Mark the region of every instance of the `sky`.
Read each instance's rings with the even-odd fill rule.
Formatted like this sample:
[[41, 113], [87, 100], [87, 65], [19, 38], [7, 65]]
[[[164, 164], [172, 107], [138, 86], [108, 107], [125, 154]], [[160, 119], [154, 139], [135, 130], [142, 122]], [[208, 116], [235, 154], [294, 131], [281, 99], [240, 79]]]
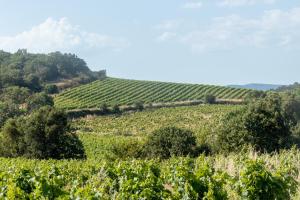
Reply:
[[24, 48], [33, 53], [47, 53], [55, 51], [60, 51], [66, 53], [74, 53], [85, 60], [92, 70], [106, 69], [108, 76], [131, 79], [210, 84], [222, 85], [254, 83], [289, 84], [300, 81], [300, 0], [150, 0], [53, 0], [49, 1], [31, 0], [22, 1], [18, 0], [0, 0], [0, 49], [11, 52]]

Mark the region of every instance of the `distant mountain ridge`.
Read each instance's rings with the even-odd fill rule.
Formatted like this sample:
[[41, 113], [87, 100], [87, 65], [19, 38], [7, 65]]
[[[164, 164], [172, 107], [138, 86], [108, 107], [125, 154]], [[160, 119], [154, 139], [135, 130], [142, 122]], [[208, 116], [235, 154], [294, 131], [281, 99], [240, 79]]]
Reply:
[[228, 87], [237, 88], [249, 89], [260, 90], [265, 91], [269, 90], [273, 90], [278, 89], [278, 88], [283, 86], [284, 85], [268, 84], [252, 83], [251, 84], [239, 85], [228, 85]]

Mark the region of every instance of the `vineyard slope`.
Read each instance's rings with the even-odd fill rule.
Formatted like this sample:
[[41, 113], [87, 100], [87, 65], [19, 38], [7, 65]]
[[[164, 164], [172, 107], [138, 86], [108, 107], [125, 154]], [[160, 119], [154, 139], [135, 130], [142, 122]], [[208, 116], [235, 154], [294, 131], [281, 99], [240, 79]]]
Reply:
[[120, 105], [130, 105], [136, 102], [141, 101], [145, 103], [155, 103], [172, 102], [196, 100], [201, 100], [207, 94], [211, 94], [215, 96], [219, 99], [227, 99], [238, 100], [244, 98], [250, 90], [246, 89], [239, 89], [220, 86], [197, 84], [174, 83], [153, 81], [146, 81], [122, 79], [109, 77], [103, 80], [98, 80], [88, 84], [82, 85], [72, 89], [63, 92], [55, 97], [55, 105], [60, 108], [71, 109], [96, 108], [103, 104], [110, 106], [117, 104]]

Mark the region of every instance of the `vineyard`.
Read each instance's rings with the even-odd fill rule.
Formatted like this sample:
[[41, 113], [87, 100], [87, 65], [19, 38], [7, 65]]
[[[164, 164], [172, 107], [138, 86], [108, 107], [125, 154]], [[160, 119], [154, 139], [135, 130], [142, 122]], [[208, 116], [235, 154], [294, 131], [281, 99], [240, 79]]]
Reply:
[[196, 100], [202, 100], [206, 94], [211, 94], [215, 96], [219, 99], [243, 99], [250, 90], [244, 89], [237, 89], [219, 86], [193, 84], [173, 83], [149, 81], [143, 81], [112, 78], [107, 78], [103, 80], [100, 80], [65, 91], [55, 97], [55, 106], [68, 109], [97, 108], [102, 104], [106, 104], [110, 106], [117, 104], [120, 105], [130, 105], [139, 101], [146, 103], [155, 103], [172, 102]]
[[296, 149], [287, 150], [279, 153], [258, 155], [252, 151], [243, 152], [224, 155], [200, 156], [196, 158], [185, 158], [175, 157], [168, 160], [143, 160], [115, 154], [114, 147], [132, 146], [137, 142], [141, 142], [154, 130], [164, 126], [174, 125], [192, 130], [197, 137], [199, 143], [203, 142], [201, 138], [206, 138], [218, 121], [223, 115], [240, 107], [231, 105], [199, 105], [195, 106], [155, 109], [139, 112], [129, 113], [119, 116], [106, 116], [94, 117], [90, 116], [72, 121], [71, 126], [77, 133], [84, 146], [87, 156], [87, 160], [41, 160], [18, 158], [0, 158], [0, 199], [177, 199], [262, 199], [268, 195], [272, 195], [267, 199], [279, 199], [299, 199], [298, 183], [299, 179], [298, 172], [300, 164], [300, 152]]

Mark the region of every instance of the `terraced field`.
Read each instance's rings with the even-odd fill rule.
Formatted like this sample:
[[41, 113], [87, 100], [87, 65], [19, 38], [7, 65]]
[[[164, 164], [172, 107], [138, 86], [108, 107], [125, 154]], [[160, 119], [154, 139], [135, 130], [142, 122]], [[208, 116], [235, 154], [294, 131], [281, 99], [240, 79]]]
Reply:
[[105, 78], [107, 79], [97, 81], [71, 89], [60, 94], [55, 97], [55, 106], [68, 109], [93, 108], [99, 107], [102, 104], [112, 105], [116, 104], [123, 105], [129, 105], [141, 100], [145, 103], [154, 103], [173, 102], [195, 100], [201, 100], [207, 93], [215, 95], [219, 99], [243, 99], [250, 90], [244, 89], [238, 89], [219, 86], [196, 84], [191, 84], [175, 83], [151, 81], [146, 81], [111, 78]]

